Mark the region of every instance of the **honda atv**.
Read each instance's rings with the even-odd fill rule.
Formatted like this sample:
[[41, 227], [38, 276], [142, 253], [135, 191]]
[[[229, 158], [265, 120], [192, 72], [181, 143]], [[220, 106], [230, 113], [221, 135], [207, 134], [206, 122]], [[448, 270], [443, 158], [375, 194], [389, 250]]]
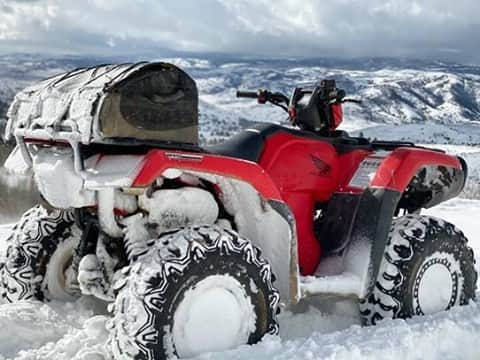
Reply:
[[218, 146], [204, 147], [198, 145], [198, 95], [195, 82], [183, 71], [167, 63], [140, 63], [80, 69], [50, 78], [19, 93], [10, 108], [7, 136], [16, 138], [17, 148], [11, 156], [21, 157], [31, 169], [44, 202], [25, 213], [11, 231], [0, 267], [2, 297], [11, 302], [27, 299], [72, 299], [81, 295], [92, 295], [111, 303], [112, 318], [109, 322], [111, 352], [116, 359], [162, 359], [176, 356], [181, 358], [258, 342], [266, 334], [278, 334], [278, 308], [291, 306], [304, 297], [322, 295], [357, 298], [364, 324], [374, 324], [383, 318], [402, 318], [433, 313], [468, 303], [475, 295], [477, 277], [473, 253], [463, 233], [453, 225], [440, 219], [420, 215], [420, 211], [457, 196], [464, 186], [467, 170], [464, 159], [404, 142], [371, 141], [336, 130], [342, 120], [342, 103], [349, 101], [332, 79], [296, 87], [291, 97], [268, 91], [240, 92], [236, 95], [282, 107], [295, 128], [265, 123], [241, 132]]

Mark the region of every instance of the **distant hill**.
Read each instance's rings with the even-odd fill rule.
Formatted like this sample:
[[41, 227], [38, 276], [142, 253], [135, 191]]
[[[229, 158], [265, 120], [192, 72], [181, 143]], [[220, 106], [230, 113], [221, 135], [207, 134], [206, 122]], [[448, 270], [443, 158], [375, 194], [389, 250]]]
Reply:
[[[200, 113], [201, 135], [203, 141], [220, 141], [239, 130], [257, 122], [278, 122], [286, 119], [281, 110], [266, 106], [256, 106], [254, 102], [235, 98], [235, 89], [249, 89], [268, 88], [289, 94], [295, 83], [319, 80], [326, 77], [336, 79], [339, 86], [345, 88], [350, 96], [363, 99], [364, 105], [345, 107], [346, 116], [343, 127], [348, 130], [363, 130], [363, 134], [375, 137], [383, 134], [388, 137], [394, 136], [396, 125], [405, 124], [427, 127], [424, 131], [411, 133], [412, 139], [418, 141], [435, 142], [439, 139], [444, 142], [452, 138], [440, 135], [446, 131], [456, 137], [455, 141], [462, 143], [480, 143], [480, 134], [473, 134], [470, 127], [456, 135], [462, 126], [480, 124], [480, 67], [424, 61], [385, 59], [338, 60], [332, 59], [282, 60], [208, 59], [176, 59], [163, 59], [174, 62], [191, 74], [197, 81], [200, 92]], [[109, 62], [123, 62], [131, 60], [126, 58], [59, 57], [55, 58], [25, 55], [0, 56], [0, 118], [4, 117], [9, 104], [17, 92], [29, 84], [45, 77], [78, 67]], [[410, 136], [405, 128], [401, 137]]]

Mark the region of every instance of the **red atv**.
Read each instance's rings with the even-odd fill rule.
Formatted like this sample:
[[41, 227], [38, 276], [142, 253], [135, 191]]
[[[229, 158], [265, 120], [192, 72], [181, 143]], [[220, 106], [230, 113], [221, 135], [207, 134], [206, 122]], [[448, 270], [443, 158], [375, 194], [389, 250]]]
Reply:
[[16, 139], [18, 145], [11, 157], [22, 157], [26, 166], [31, 167], [45, 203], [28, 211], [10, 233], [7, 251], [0, 260], [1, 293], [9, 302], [24, 299], [72, 299], [84, 293], [112, 303], [111, 348], [116, 359], [161, 359], [174, 356], [185, 357], [257, 342], [266, 334], [277, 334], [279, 305], [288, 306], [309, 295], [357, 296], [364, 324], [374, 324], [383, 318], [403, 318], [440, 311], [468, 303], [475, 295], [477, 277], [473, 253], [460, 229], [442, 220], [420, 215], [421, 208], [429, 208], [458, 195], [464, 186], [468, 167], [462, 158], [403, 142], [370, 141], [336, 130], [342, 119], [342, 103], [349, 101], [332, 80], [296, 87], [291, 97], [266, 91], [236, 93], [284, 108], [296, 129], [267, 123], [241, 132], [218, 146], [198, 147], [198, 96], [195, 82], [183, 71], [167, 63], [140, 63], [80, 69], [53, 77], [18, 94], [10, 109], [7, 135]]

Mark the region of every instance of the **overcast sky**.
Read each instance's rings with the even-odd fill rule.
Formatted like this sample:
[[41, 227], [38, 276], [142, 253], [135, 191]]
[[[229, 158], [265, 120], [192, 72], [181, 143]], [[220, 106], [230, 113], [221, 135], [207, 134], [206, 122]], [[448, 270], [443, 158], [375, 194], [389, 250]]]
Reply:
[[130, 55], [159, 52], [163, 49], [198, 52], [214, 52], [263, 56], [346, 57], [384, 56], [446, 59], [480, 64], [480, 0], [223, 0], [0, 0], [0, 51], [4, 53], [17, 52], [88, 54], [104, 55], [121, 54]]

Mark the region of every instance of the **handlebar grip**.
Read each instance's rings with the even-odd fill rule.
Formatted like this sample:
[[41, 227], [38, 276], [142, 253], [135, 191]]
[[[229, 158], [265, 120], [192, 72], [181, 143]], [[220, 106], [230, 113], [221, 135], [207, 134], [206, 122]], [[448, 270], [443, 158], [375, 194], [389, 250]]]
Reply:
[[251, 98], [256, 99], [258, 98], [258, 94], [257, 92], [247, 91], [237, 91], [236, 93], [236, 97], [239, 98]]

